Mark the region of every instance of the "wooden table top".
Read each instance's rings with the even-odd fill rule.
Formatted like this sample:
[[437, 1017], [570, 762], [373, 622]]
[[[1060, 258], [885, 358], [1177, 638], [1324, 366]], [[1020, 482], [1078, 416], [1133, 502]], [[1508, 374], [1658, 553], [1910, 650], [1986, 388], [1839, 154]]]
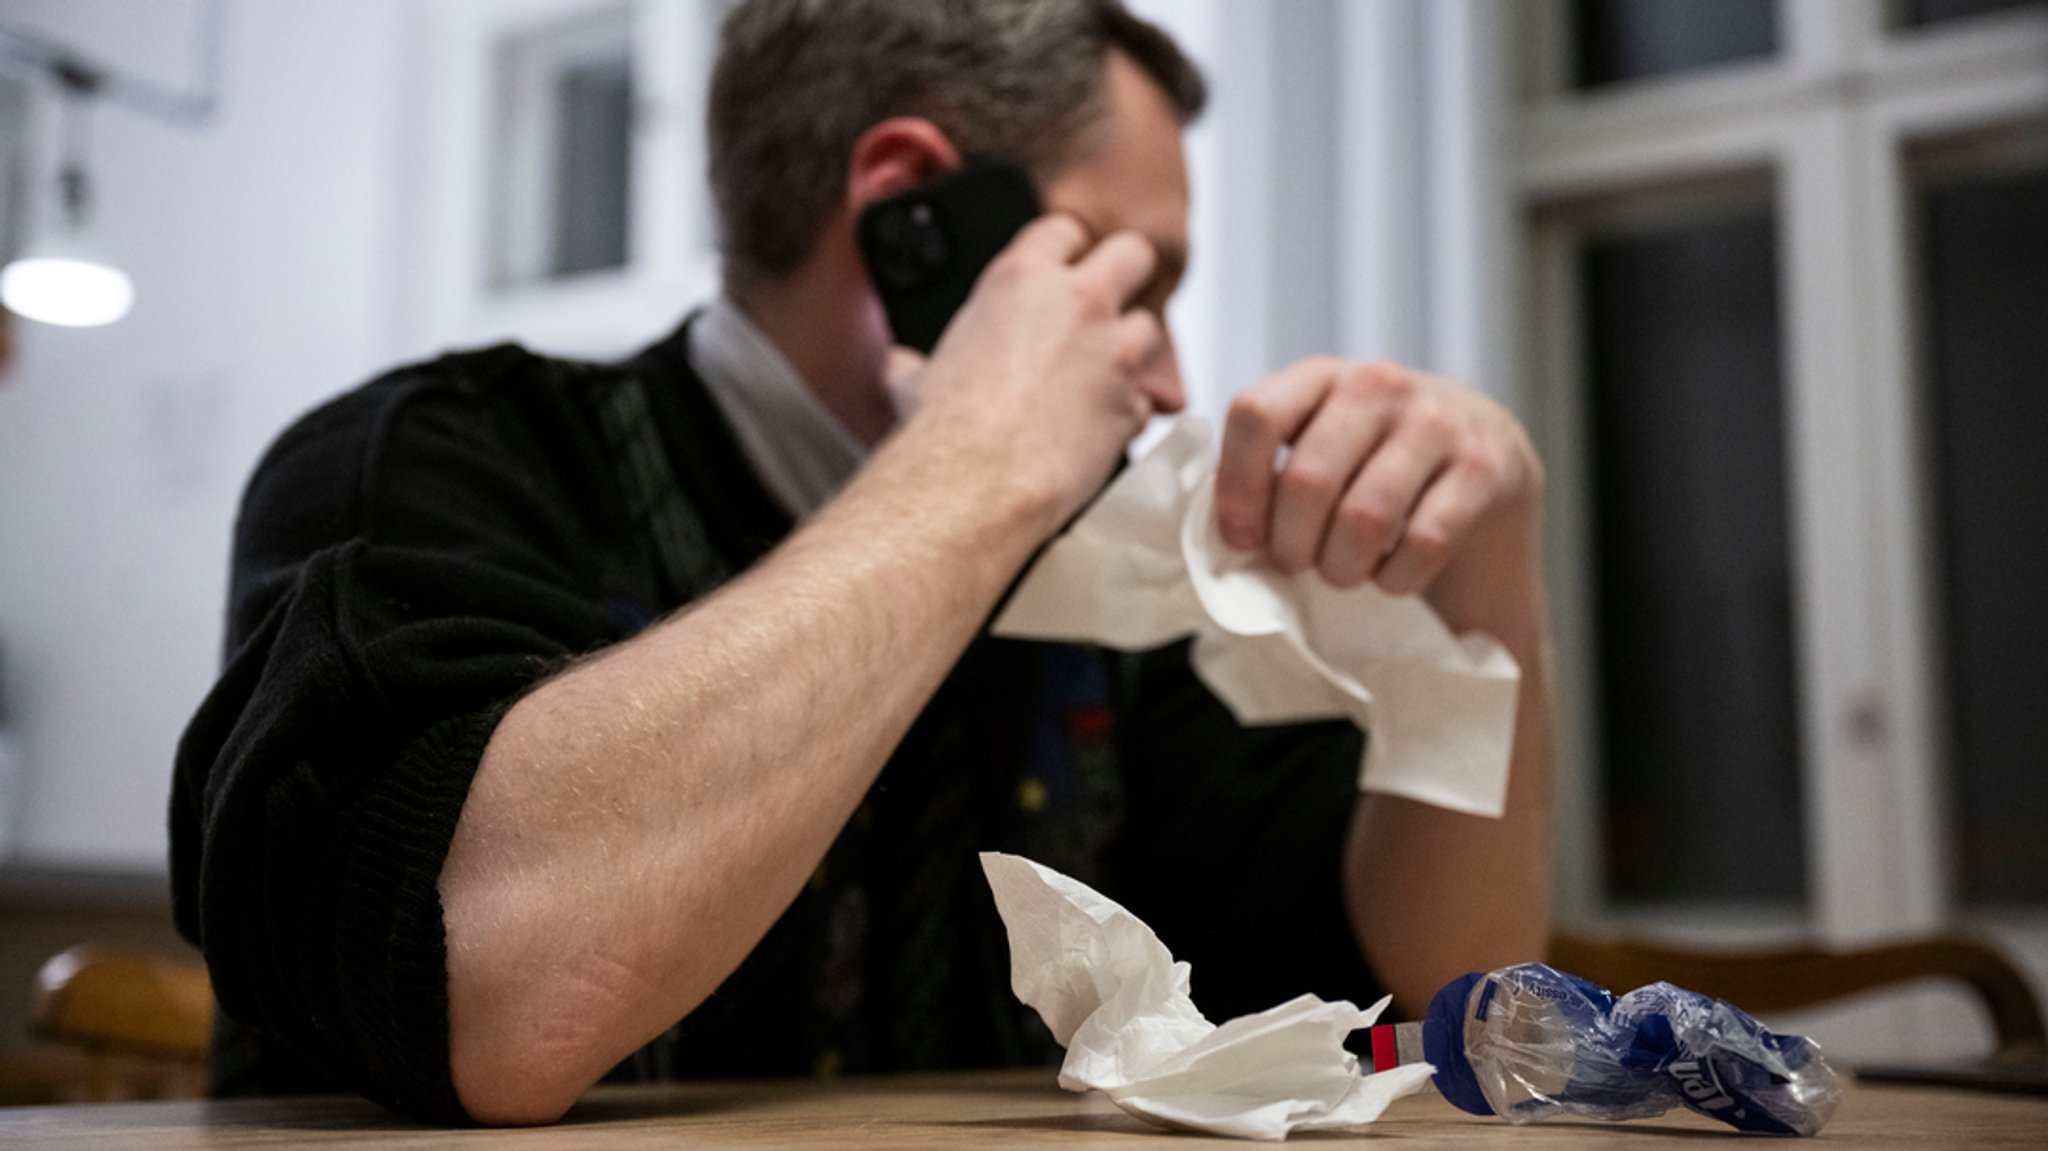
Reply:
[[[0, 1109], [0, 1147], [166, 1150], [189, 1147], [460, 1147], [696, 1149], [796, 1147], [873, 1151], [931, 1148], [1152, 1148], [1157, 1151], [1216, 1146], [1245, 1148], [1245, 1142], [1164, 1133], [1124, 1114], [1100, 1094], [1072, 1095], [1058, 1089], [1049, 1070], [845, 1079], [837, 1082], [704, 1082], [644, 1087], [598, 1088], [555, 1127], [519, 1130], [451, 1130], [410, 1125], [364, 1101], [332, 1098], [117, 1104]], [[1820, 1139], [1846, 1148], [2048, 1148], [2048, 1098], [1928, 1088], [1856, 1086]], [[1548, 1147], [1696, 1146], [1703, 1136], [1761, 1145], [1688, 1111], [1626, 1124], [1545, 1124], [1521, 1129], [1457, 1112], [1431, 1092], [1398, 1101], [1369, 1135], [1308, 1134], [1293, 1141], [1321, 1148], [1345, 1142], [1360, 1146]]]

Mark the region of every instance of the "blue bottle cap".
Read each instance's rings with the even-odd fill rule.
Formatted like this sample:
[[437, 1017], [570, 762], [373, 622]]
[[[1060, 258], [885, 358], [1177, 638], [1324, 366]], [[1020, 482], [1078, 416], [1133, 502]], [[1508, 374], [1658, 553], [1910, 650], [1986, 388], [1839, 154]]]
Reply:
[[[1436, 1067], [1433, 1081], [1446, 1100], [1462, 1110], [1475, 1115], [1493, 1115], [1494, 1111], [1482, 1092], [1464, 1049], [1464, 1015], [1474, 986], [1488, 976], [1475, 972], [1453, 980], [1435, 994], [1425, 1014], [1423, 1032], [1425, 1058]], [[1479, 1007], [1483, 1017], [1485, 1005]]]

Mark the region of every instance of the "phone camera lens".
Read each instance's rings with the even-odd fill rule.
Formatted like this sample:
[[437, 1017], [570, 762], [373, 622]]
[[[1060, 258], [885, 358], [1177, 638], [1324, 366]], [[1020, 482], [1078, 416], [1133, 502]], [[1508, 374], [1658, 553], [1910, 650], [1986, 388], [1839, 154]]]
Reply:
[[937, 272], [944, 268], [950, 253], [945, 231], [936, 211], [930, 203], [920, 202], [912, 206], [909, 216], [912, 233], [909, 245], [918, 263], [928, 272]]
[[864, 222], [868, 235], [868, 254], [873, 274], [880, 285], [895, 291], [915, 291], [942, 278], [952, 255], [951, 243], [941, 211], [931, 202], [922, 199], [883, 206]]
[[870, 250], [873, 272], [877, 280], [889, 289], [902, 290], [915, 287], [924, 276], [914, 257], [908, 209], [897, 206], [876, 214], [871, 221], [872, 244]]

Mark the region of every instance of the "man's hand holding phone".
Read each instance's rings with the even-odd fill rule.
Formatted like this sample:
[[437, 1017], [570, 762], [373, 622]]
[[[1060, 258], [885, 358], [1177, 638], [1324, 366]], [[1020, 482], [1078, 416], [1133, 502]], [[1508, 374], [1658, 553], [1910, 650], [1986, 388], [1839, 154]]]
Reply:
[[967, 456], [959, 462], [1026, 484], [1057, 525], [1097, 491], [1128, 443], [1154, 411], [1177, 411], [1184, 401], [1157, 315], [1134, 304], [1154, 276], [1158, 259], [1149, 241], [1131, 231], [1098, 238], [1071, 214], [1044, 215], [1029, 178], [1021, 169], [983, 159], [865, 209], [858, 227], [859, 247], [895, 339], [884, 382], [905, 423], [938, 423]]
[[1098, 491], [1130, 441], [1155, 412], [1178, 410], [1184, 402], [1176, 380], [1148, 370], [1165, 351], [1165, 332], [1154, 313], [1133, 303], [1153, 277], [1157, 259], [1151, 244], [1134, 232], [1117, 232], [1095, 241], [1073, 216], [1053, 214], [1034, 221], [987, 267], [923, 367], [916, 369], [917, 422], [941, 426], [982, 465], [1034, 486], [1056, 527]]

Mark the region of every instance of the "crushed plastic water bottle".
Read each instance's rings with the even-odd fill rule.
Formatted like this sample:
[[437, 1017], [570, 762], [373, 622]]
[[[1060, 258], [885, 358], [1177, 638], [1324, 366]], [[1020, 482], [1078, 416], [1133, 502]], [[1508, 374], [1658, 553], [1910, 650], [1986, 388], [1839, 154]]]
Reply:
[[1610, 1121], [1651, 1117], [1681, 1105], [1749, 1133], [1812, 1136], [1827, 1123], [1845, 1087], [1813, 1042], [1801, 1036], [1773, 1034], [1750, 1016], [1727, 1003], [1660, 982], [1620, 995], [1534, 962], [1454, 980], [1435, 995], [1420, 1031], [1424, 1056], [1438, 1068], [1434, 1080], [1448, 1101], [1472, 1114], [1495, 1114], [1518, 1125], [1566, 1115]]

